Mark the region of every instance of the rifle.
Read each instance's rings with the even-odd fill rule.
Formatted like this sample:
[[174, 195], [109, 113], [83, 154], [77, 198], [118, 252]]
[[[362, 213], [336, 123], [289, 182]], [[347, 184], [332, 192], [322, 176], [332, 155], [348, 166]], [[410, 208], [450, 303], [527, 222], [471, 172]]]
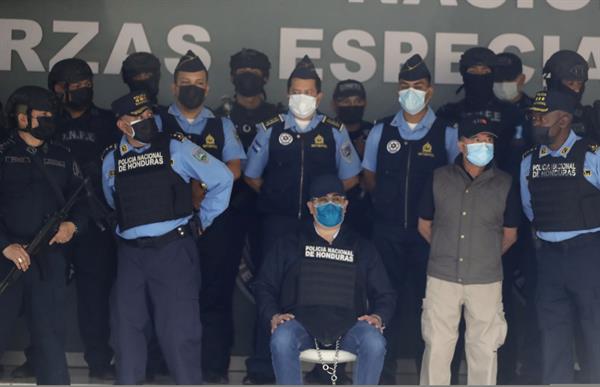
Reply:
[[[76, 202], [80, 193], [84, 188], [88, 182], [88, 178], [85, 178], [80, 186], [76, 190], [61, 209], [54, 213], [50, 218], [38, 232], [30, 243], [27, 245], [26, 250], [29, 256], [32, 258], [45, 248], [47, 247], [50, 241], [57, 231], [60, 225], [68, 216], [71, 209]], [[0, 284], [0, 296], [4, 293], [8, 287], [12, 285], [24, 273], [13, 265], [10, 271], [2, 281]]]

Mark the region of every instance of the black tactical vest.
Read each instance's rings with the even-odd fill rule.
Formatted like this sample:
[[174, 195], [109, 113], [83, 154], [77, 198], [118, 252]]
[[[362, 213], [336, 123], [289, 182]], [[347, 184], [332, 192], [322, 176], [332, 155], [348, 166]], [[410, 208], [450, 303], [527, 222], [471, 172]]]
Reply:
[[271, 128], [272, 132], [270, 137], [268, 162], [263, 174], [263, 182], [258, 201], [258, 207], [262, 212], [283, 215], [296, 216], [300, 218], [309, 214], [305, 203], [309, 200], [308, 189], [313, 178], [326, 174], [337, 174], [336, 167], [336, 145], [332, 130], [340, 130], [341, 126], [332, 126], [336, 122], [330, 120], [326, 117], [312, 130], [306, 133], [297, 133], [289, 129], [284, 129], [284, 122], [281, 117], [266, 121], [265, 128]]
[[119, 149], [115, 149], [114, 153], [115, 161], [115, 201], [117, 209], [119, 228], [123, 231], [137, 226], [178, 219], [192, 214], [192, 198], [191, 185], [187, 183], [172, 169], [171, 164], [170, 144], [171, 136], [161, 133], [158, 138], [153, 141], [149, 149], [140, 154], [130, 151], [121, 156]]
[[375, 211], [375, 220], [379, 222], [401, 224], [406, 228], [416, 228], [418, 216], [418, 204], [426, 182], [430, 179], [434, 169], [447, 164], [447, 155], [445, 143], [446, 123], [440, 119], [436, 119], [427, 134], [421, 140], [404, 140], [400, 135], [398, 128], [390, 124], [393, 117], [389, 117], [383, 120], [384, 125], [377, 155], [376, 186], [372, 196], [372, 200]]
[[208, 118], [204, 129], [201, 134], [186, 133], [179, 124], [175, 116], [171, 114], [165, 109], [162, 109], [159, 114], [163, 123], [163, 131], [170, 134], [172, 133], [179, 132], [183, 133], [186, 137], [196, 144], [201, 147], [210, 154], [221, 161], [223, 160], [223, 150], [225, 141], [222, 118], [213, 117]]
[[536, 229], [543, 232], [584, 230], [600, 227], [600, 190], [587, 181], [585, 176], [593, 172], [584, 168], [585, 156], [587, 152], [593, 152], [598, 147], [585, 140], [577, 140], [565, 158], [548, 156], [539, 158], [540, 146], [535, 147], [530, 153], [532, 157], [528, 180], [528, 184], [531, 195], [531, 201], [534, 217], [533, 223]]

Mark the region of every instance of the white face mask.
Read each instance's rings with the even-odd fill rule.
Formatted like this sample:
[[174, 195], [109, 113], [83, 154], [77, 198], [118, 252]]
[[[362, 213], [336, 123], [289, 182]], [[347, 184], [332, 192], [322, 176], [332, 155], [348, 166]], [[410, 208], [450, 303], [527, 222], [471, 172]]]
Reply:
[[317, 98], [311, 96], [303, 94], [294, 94], [289, 96], [289, 100], [288, 105], [290, 110], [295, 117], [301, 119], [305, 119], [309, 118], [313, 115], [316, 110], [316, 104]]
[[495, 96], [501, 100], [508, 101], [512, 101], [518, 97], [519, 93], [517, 82], [496, 82], [493, 86], [493, 91]]
[[412, 116], [422, 111], [425, 106], [425, 100], [426, 92], [412, 88], [407, 88], [409, 89], [400, 90], [398, 94], [399, 94], [399, 102], [401, 105], [402, 109]]

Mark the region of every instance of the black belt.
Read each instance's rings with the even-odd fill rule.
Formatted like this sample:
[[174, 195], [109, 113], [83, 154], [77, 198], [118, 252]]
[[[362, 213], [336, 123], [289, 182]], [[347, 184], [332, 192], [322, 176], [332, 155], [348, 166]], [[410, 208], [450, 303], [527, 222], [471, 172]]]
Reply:
[[129, 245], [141, 248], [159, 248], [175, 240], [184, 238], [193, 235], [192, 227], [188, 224], [180, 226], [162, 235], [154, 237], [142, 237], [135, 239], [130, 240], [122, 238], [120, 240]]
[[562, 241], [556, 242], [552, 242], [539, 239], [544, 247], [551, 247], [572, 248], [586, 246], [595, 243], [600, 243], [600, 232], [589, 233], [581, 234], [572, 238]]

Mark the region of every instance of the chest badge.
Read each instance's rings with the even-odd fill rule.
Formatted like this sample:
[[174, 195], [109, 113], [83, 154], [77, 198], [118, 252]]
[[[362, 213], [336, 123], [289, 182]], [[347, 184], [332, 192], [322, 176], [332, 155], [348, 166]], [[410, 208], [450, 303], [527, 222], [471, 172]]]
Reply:
[[124, 155], [128, 150], [128, 146], [126, 144], [122, 144], [120, 147], [121, 156], [122, 155]]
[[290, 145], [293, 141], [293, 136], [290, 134], [285, 132], [280, 134], [278, 139], [280, 144], [284, 146]]
[[311, 147], [314, 148], [327, 148], [327, 144], [325, 144], [324, 137], [319, 134], [316, 136], [315, 136], [313, 144], [311, 144]]
[[397, 140], [391, 140], [387, 143], [386, 148], [386, 149], [390, 154], [394, 154], [400, 151], [401, 147], [401, 143]]
[[208, 134], [205, 139], [204, 144], [201, 146], [206, 149], [209, 148], [213, 149], [217, 149], [217, 145], [215, 143], [215, 139], [212, 135]]
[[589, 169], [584, 169], [583, 173], [584, 177], [591, 177], [592, 175], [592, 171]]
[[422, 146], [421, 152], [418, 153], [419, 156], [430, 157], [435, 157], [435, 155], [432, 151], [432, 145], [428, 142]]

